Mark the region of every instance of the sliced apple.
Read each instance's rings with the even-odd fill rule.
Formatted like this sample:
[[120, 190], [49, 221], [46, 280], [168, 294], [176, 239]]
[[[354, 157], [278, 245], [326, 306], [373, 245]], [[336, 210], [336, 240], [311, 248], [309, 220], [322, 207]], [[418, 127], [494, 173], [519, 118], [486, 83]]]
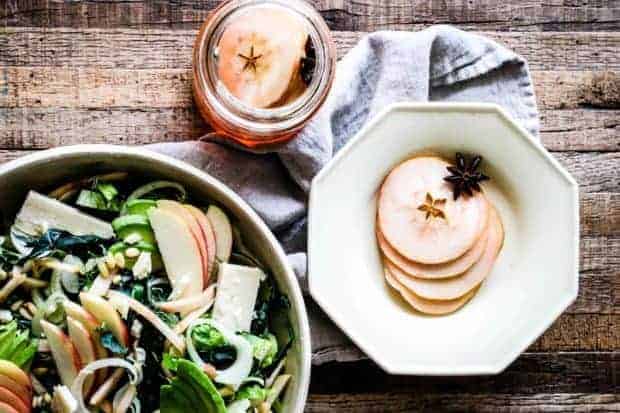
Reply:
[[0, 403], [5, 403], [14, 408], [17, 412], [22, 413], [30, 413], [31, 409], [31, 403], [27, 403], [23, 400], [17, 395], [8, 389], [4, 387], [0, 387]]
[[148, 210], [148, 216], [155, 235], [167, 274], [173, 287], [173, 292], [178, 290], [177, 298], [185, 298], [201, 294], [204, 286], [203, 282], [202, 263], [199, 248], [189, 227], [179, 216], [167, 210], [158, 207]]
[[123, 346], [128, 347], [129, 345], [129, 332], [124, 322], [117, 311], [115, 309], [107, 300], [99, 296], [84, 292], [80, 293], [80, 300], [84, 309], [94, 316], [97, 319], [98, 323], [103, 323], [105, 326]]
[[[96, 352], [93, 338], [82, 323], [70, 317], [67, 317], [67, 324], [69, 335], [80, 357], [83, 367], [96, 360]], [[89, 393], [94, 383], [95, 376], [93, 375], [87, 377], [83, 386], [83, 390], [85, 394]]]
[[201, 258], [204, 284], [208, 279], [209, 273], [208, 248], [205, 237], [197, 218], [186, 208], [180, 203], [170, 200], [159, 200], [157, 203], [158, 208], [170, 211], [180, 217], [188, 226], [198, 246]]
[[5, 360], [0, 360], [0, 375], [3, 375], [11, 379], [22, 386], [28, 389], [32, 389], [32, 385], [31, 381], [29, 377], [20, 367], [13, 363], [9, 361]]
[[208, 286], [208, 281], [214, 268], [216, 255], [216, 241], [213, 228], [209, 220], [203, 211], [191, 205], [186, 204], [185, 206], [198, 222], [200, 226], [202, 233], [206, 243], [208, 263], [207, 275], [204, 279], [204, 285]]
[[20, 413], [18, 410], [10, 405], [4, 402], [0, 401], [0, 413]]
[[62, 383], [68, 387], [71, 387], [82, 366], [79, 354], [68, 336], [57, 326], [42, 319], [41, 326], [43, 331], [47, 339]]
[[[95, 317], [78, 304], [66, 299], [63, 304], [67, 317], [70, 317], [80, 322], [86, 329], [92, 338], [95, 347], [96, 359], [103, 359], [108, 357], [108, 352], [101, 343], [99, 329], [100, 324]], [[96, 373], [96, 383], [100, 383], [104, 381], [107, 376], [107, 369], [99, 369]]]
[[26, 387], [18, 383], [14, 380], [4, 375], [0, 375], [0, 387], [8, 389], [10, 391], [22, 400], [25, 404], [31, 404], [32, 396], [32, 389]]
[[229, 259], [232, 251], [233, 239], [232, 227], [229, 219], [222, 209], [216, 206], [212, 205], [208, 209], [206, 215], [212, 226], [215, 235], [216, 245], [216, 257], [222, 262], [227, 262]]

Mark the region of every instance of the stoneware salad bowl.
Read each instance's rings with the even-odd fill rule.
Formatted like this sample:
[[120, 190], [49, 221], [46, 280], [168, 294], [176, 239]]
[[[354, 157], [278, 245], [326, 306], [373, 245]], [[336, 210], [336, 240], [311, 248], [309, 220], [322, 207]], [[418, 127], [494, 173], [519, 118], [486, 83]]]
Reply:
[[[312, 296], [339, 327], [372, 359], [388, 372], [395, 374], [449, 375], [497, 374], [503, 370], [553, 323], [556, 318], [573, 302], [578, 293], [579, 229], [578, 186], [574, 180], [541, 144], [497, 106], [485, 104], [424, 104], [404, 103], [391, 106], [377, 116], [344, 147], [313, 181], [310, 199], [309, 235], [309, 285]], [[482, 155], [481, 171], [492, 179], [482, 183], [484, 194], [495, 206], [504, 224], [505, 239], [494, 266], [471, 300], [459, 310], [444, 316], [427, 316], [413, 310], [384, 280], [382, 258], [375, 234], [378, 192], [390, 170], [410, 158], [430, 154], [452, 161], [457, 153]]]
[[[294, 333], [289, 336], [295, 337], [286, 346], [288, 349], [287, 355], [282, 355], [282, 361], [276, 370], [280, 369], [284, 366], [282, 373], [272, 373], [273, 378], [281, 374], [287, 377], [284, 385], [288, 384], [284, 392], [278, 393], [283, 395], [282, 399], [276, 400], [278, 407], [278, 411], [302, 413], [305, 403], [309, 386], [311, 353], [309, 327], [305, 306], [299, 286], [291, 268], [287, 263], [286, 256], [273, 235], [258, 215], [238, 196], [229, 188], [211, 176], [183, 162], [144, 149], [128, 147], [107, 145], [79, 145], [75, 146], [65, 147], [39, 152], [35, 154], [23, 157], [0, 166], [0, 204], [0, 210], [4, 228], [5, 230], [11, 226], [15, 219], [17, 212], [21, 210], [20, 214], [23, 214], [26, 207], [22, 205], [26, 197], [30, 190], [37, 191], [44, 194], [48, 194], [53, 189], [68, 182], [73, 182], [77, 179], [119, 171], [128, 173], [124, 179], [137, 179], [162, 182], [161, 180], [177, 182], [188, 191], [183, 191], [184, 199], [187, 193], [187, 199], [193, 200], [198, 205], [205, 205], [212, 203], [219, 206], [214, 209], [225, 210], [233, 224], [228, 226], [234, 231], [235, 226], [239, 229], [238, 233], [242, 234], [243, 242], [248, 249], [245, 251], [251, 251], [254, 255], [255, 262], [259, 262], [258, 266], [268, 269], [258, 277], [255, 278], [260, 280], [261, 289], [266, 279], [270, 282], [269, 287], [270, 294], [274, 294], [271, 292], [278, 289], [288, 297], [288, 302], [279, 308], [288, 308], [288, 317], [289, 325]], [[146, 201], [157, 205], [145, 211], [150, 219], [159, 245], [159, 250], [154, 250], [153, 254], [161, 253], [161, 257], [166, 265], [166, 269], [169, 274], [165, 251], [158, 235], [158, 229], [155, 225], [153, 211], [163, 211], [162, 207], [157, 200], [139, 200]], [[52, 325], [46, 321], [40, 321], [47, 336], [55, 361], [57, 356], [55, 345], [50, 335], [50, 331], [57, 331], [59, 336], [65, 336], [58, 327]], [[212, 268], [216, 270], [220, 269], [218, 277], [218, 281], [222, 283], [221, 275], [224, 267], [229, 268], [235, 267], [248, 269], [247, 264], [234, 264], [225, 263], [217, 256], [217, 261], [210, 261], [215, 264]], [[97, 304], [94, 304], [91, 313], [100, 324], [100, 330], [96, 330], [97, 337], [100, 334], [105, 335], [109, 325], [102, 321], [98, 315]], [[181, 383], [185, 380], [181, 370], [182, 366], [180, 361], [187, 362], [180, 358], [175, 359], [171, 356], [170, 360], [176, 360], [180, 360], [178, 365], [174, 365], [174, 361], [170, 365], [171, 371], [178, 374], [172, 381], [179, 379]], [[234, 393], [240, 388], [238, 386], [230, 386], [231, 392], [229, 396], [224, 395], [218, 396], [220, 405], [217, 411], [225, 410], [221, 397], [228, 397], [235, 401], [238, 393]], [[201, 319], [203, 325], [207, 323], [207, 327], [221, 331], [225, 338], [227, 337], [224, 329], [215, 324], [215, 315], [212, 315], [213, 321]], [[233, 368], [217, 368], [217, 372], [211, 364], [212, 378], [217, 382], [223, 370], [229, 371]], [[56, 360], [56, 366], [61, 376], [64, 386], [59, 387], [71, 387], [65, 383], [64, 369]], [[256, 347], [249, 347], [251, 349], [244, 354], [249, 354], [249, 362], [248, 367], [252, 365], [253, 355], [256, 359]], [[83, 291], [87, 291], [91, 296], [91, 303], [94, 303], [91, 291], [98, 279], [102, 277], [103, 269], [91, 287], [86, 286]], [[75, 342], [71, 328], [71, 321], [68, 316], [67, 321], [69, 324], [69, 333], [81, 357], [80, 346]], [[109, 291], [107, 297], [112, 304], [112, 296], [114, 285], [120, 282], [121, 287], [125, 281], [119, 281], [113, 280], [111, 289]], [[136, 243], [129, 240], [129, 237], [122, 238], [115, 227], [119, 241], [116, 243], [123, 242], [133, 245]], [[245, 407], [237, 407], [238, 411], [245, 411], [249, 408], [249, 402], [247, 399], [240, 404]], [[212, 294], [208, 306], [213, 306], [213, 300], [215, 301], [214, 314], [217, 312], [217, 295], [213, 298]], [[260, 385], [265, 389], [269, 389], [267, 383], [269, 379], [263, 378], [254, 381], [263, 383]], [[190, 344], [189, 339], [193, 332], [192, 326], [187, 329], [187, 340], [188, 353]], [[135, 270], [143, 253], [140, 253], [140, 256], [133, 266], [134, 272], [133, 277], [138, 280]], [[252, 337], [242, 336], [247, 338], [242, 347], [244, 348], [248, 346], [247, 341], [253, 346]], [[198, 374], [209, 374], [208, 368], [209, 364], [207, 363], [203, 365], [204, 371]], [[232, 248], [232, 260], [235, 255], [235, 246], [228, 248], [228, 257]], [[205, 268], [202, 273], [206, 278], [210, 272], [211, 276], [215, 271], [208, 271]], [[126, 397], [121, 397], [120, 401], [115, 398], [113, 404], [123, 403]], [[235, 334], [246, 334], [250, 335], [255, 333], [232, 333], [238, 342], [240, 336]], [[80, 298], [84, 307], [90, 309], [80, 293]], [[262, 361], [257, 365], [255, 360], [254, 366], [252, 371], [262, 366]], [[132, 337], [139, 337], [139, 328], [137, 336], [134, 335], [134, 325], [132, 325], [131, 333]], [[19, 266], [17, 271], [28, 271], [25, 264], [23, 268]], [[228, 309], [233, 307], [237, 301], [231, 300]], [[118, 345], [122, 340], [112, 340], [110, 343]], [[189, 289], [185, 284], [178, 291], [185, 291]], [[102, 264], [105, 266], [110, 264], [106, 261], [100, 261], [97, 265]], [[119, 268], [129, 268], [120, 263], [116, 260]], [[248, 379], [253, 379], [246, 374], [244, 383], [249, 383]], [[52, 231], [52, 226], [48, 230], [44, 230], [44, 236]], [[159, 393], [159, 387], [147, 390]], [[252, 307], [248, 311], [248, 317], [252, 318]], [[115, 335], [117, 331], [111, 328], [111, 337]], [[233, 278], [232, 284], [238, 283], [239, 278]], [[145, 287], [142, 288], [140, 297], [144, 297]], [[146, 294], [150, 294], [151, 291], [150, 287], [146, 287]], [[178, 327], [178, 325], [169, 323], [168, 325], [172, 328]], [[123, 203], [123, 209], [128, 203], [130, 197]], [[125, 249], [124, 253], [127, 259], [129, 250]], [[72, 308], [79, 309], [79, 305], [72, 304]], [[131, 309], [142, 315], [137, 309], [131, 306]], [[210, 334], [218, 331], [206, 329]], [[121, 279], [121, 275], [125, 276], [123, 272], [115, 278]], [[78, 321], [85, 326], [87, 326], [86, 321]], [[277, 287], [274, 287], [270, 280], [274, 280]], [[191, 205], [185, 204], [187, 209], [192, 209]], [[172, 388], [171, 392], [174, 393], [176, 387], [168, 386]], [[161, 303], [166, 303], [163, 301], [157, 301], [155, 306]], [[133, 341], [135, 348], [138, 338], [137, 338]], [[170, 398], [174, 399], [177, 395], [171, 394]], [[130, 289], [132, 298], [135, 290]], [[163, 201], [169, 204], [177, 201]], [[152, 303], [149, 295], [147, 303]], [[145, 369], [145, 374], [153, 374]], [[75, 395], [75, 391], [73, 387], [70, 391]], [[148, 342], [145, 342], [143, 346], [148, 347]], [[187, 380], [195, 385], [196, 381]], [[204, 214], [208, 219], [208, 210]], [[235, 329], [234, 331], [245, 331], [242, 329]], [[53, 397], [56, 402], [56, 390]], [[202, 310], [203, 317], [208, 317]], [[49, 200], [48, 203], [60, 201]], [[205, 297], [209, 290], [205, 289]], [[134, 353], [138, 354], [137, 346]], [[166, 212], [170, 217], [172, 212]], [[65, 265], [65, 269], [59, 271], [68, 271]], [[8, 276], [17, 277], [11, 273]], [[106, 345], [101, 338], [101, 344]], [[235, 346], [234, 341], [230, 341], [233, 346]], [[111, 405], [111, 400], [105, 402]], [[224, 307], [228, 303], [223, 303], [222, 308]], [[286, 328], [287, 331], [290, 335], [290, 329]], [[165, 212], [158, 212], [161, 216]], [[7, 273], [3, 271], [5, 279]], [[219, 325], [223, 325], [221, 321], [218, 321]], [[233, 362], [237, 366], [238, 360]], [[233, 403], [226, 400], [226, 404]], [[197, 267], [200, 269], [200, 260]], [[108, 257], [110, 254], [110, 249], [108, 249]], [[273, 274], [270, 276], [265, 276], [265, 274]], [[210, 388], [215, 389], [211, 383]], [[92, 397], [89, 402], [93, 404]], [[86, 274], [83, 269], [81, 274]], [[128, 389], [124, 394], [129, 394]], [[202, 257], [206, 257], [206, 251]], [[149, 257], [149, 263], [153, 262]], [[50, 287], [53, 281], [49, 281]], [[146, 300], [146, 298], [140, 298], [140, 300]], [[120, 304], [122, 306], [122, 302], [128, 300], [124, 299]], [[149, 320], [145, 316], [143, 320]], [[240, 357], [237, 350], [237, 358]], [[67, 206], [61, 207], [72, 209]], [[11, 243], [15, 242], [12, 237]], [[201, 281], [203, 276], [199, 275]], [[108, 282], [108, 288], [110, 288], [110, 283]], [[220, 291], [216, 289], [217, 293], [218, 295]], [[176, 349], [181, 347], [175, 345]], [[216, 334], [214, 337], [221, 337]], [[48, 197], [53, 197], [50, 193]], [[217, 235], [217, 230], [213, 232]], [[139, 247], [139, 242], [135, 247]], [[114, 264], [109, 268], [114, 268]], [[85, 263], [83, 268], [87, 268]], [[171, 282], [175, 281], [171, 277]], [[4, 311], [8, 314], [8, 309]], [[234, 314], [238, 318], [239, 314]], [[84, 389], [84, 394], [88, 391]], [[123, 390], [119, 390], [119, 395]], [[232, 241], [229, 245], [233, 246]], [[125, 346], [124, 351], [128, 350]], [[177, 202], [179, 206], [182, 203]], [[281, 294], [277, 297], [283, 297]], [[139, 300], [136, 297], [134, 301]], [[64, 304], [67, 310], [67, 304]], [[254, 323], [251, 328], [254, 329]], [[202, 355], [198, 358], [204, 358]], [[131, 278], [132, 274], [127, 277]], [[176, 337], [181, 338], [178, 334]], [[283, 362], [285, 357], [286, 363]], [[31, 193], [28, 197], [32, 197]], [[23, 244], [27, 246], [31, 244]], [[122, 251], [120, 254], [122, 259]], [[148, 264], [149, 268], [152, 264]], [[119, 305], [118, 301], [115, 305]], [[59, 354], [63, 354], [61, 350]], [[191, 358], [195, 362], [194, 357]], [[105, 376], [101, 379], [105, 380]], [[220, 387], [217, 391], [221, 391]], [[82, 393], [81, 388], [79, 393]], [[136, 250], [139, 248], [132, 248]], [[64, 277], [62, 281], [64, 284]], [[126, 338], [129, 336], [122, 336]], [[79, 206], [79, 200], [77, 202]], [[182, 222], [182, 220], [176, 222]]]

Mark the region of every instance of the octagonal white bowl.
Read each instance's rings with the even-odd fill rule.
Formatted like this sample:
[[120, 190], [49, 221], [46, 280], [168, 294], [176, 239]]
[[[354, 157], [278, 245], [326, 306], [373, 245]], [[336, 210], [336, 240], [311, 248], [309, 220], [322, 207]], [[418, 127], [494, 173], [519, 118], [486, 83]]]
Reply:
[[[576, 297], [578, 292], [579, 232], [578, 184], [544, 148], [499, 107], [485, 104], [433, 104], [395, 104], [377, 116], [344, 147], [313, 181], [310, 199], [309, 234], [309, 283], [312, 296], [335, 323], [372, 359], [388, 372], [396, 374], [447, 375], [496, 374], [504, 369], [552, 324]], [[375, 223], [377, 192], [387, 173], [400, 162], [420, 152], [433, 152], [452, 159], [456, 151], [483, 155], [482, 170], [493, 179], [484, 185], [486, 193], [498, 209], [506, 229], [505, 244], [492, 272], [474, 298], [457, 313], [440, 317], [425, 316], [412, 310], [385, 283], [375, 235]]]

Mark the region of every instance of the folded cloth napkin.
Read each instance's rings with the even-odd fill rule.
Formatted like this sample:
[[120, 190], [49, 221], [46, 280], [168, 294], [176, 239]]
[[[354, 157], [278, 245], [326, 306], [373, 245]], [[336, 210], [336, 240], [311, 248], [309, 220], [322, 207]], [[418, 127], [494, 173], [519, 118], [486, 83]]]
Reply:
[[[522, 57], [487, 38], [445, 26], [434, 26], [419, 32], [375, 32], [364, 37], [339, 61], [333, 86], [327, 101], [317, 115], [294, 140], [268, 153], [254, 153], [224, 145], [213, 133], [199, 141], [155, 144], [149, 148], [186, 161], [204, 170], [227, 184], [254, 208], [279, 238], [303, 287], [306, 288], [306, 203], [312, 179], [343, 145], [375, 114], [391, 103], [402, 101], [455, 101], [498, 103], [534, 135], [538, 136], [539, 122], [533, 89], [527, 65]], [[307, 299], [311, 325], [315, 365], [326, 361], [358, 359], [363, 356], [325, 316], [311, 298]]]

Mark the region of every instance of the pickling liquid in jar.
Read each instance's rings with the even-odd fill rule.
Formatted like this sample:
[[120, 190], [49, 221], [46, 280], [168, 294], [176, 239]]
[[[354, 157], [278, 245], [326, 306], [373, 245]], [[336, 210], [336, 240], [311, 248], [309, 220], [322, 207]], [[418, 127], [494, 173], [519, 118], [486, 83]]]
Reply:
[[324, 102], [333, 81], [335, 65], [335, 49], [327, 28], [319, 14], [302, 0], [279, 1], [275, 0], [231, 0], [223, 4], [211, 14], [201, 29], [194, 48], [194, 73], [193, 86], [195, 99], [201, 114], [219, 134], [248, 147], [268, 146], [291, 139], [305, 125]]

